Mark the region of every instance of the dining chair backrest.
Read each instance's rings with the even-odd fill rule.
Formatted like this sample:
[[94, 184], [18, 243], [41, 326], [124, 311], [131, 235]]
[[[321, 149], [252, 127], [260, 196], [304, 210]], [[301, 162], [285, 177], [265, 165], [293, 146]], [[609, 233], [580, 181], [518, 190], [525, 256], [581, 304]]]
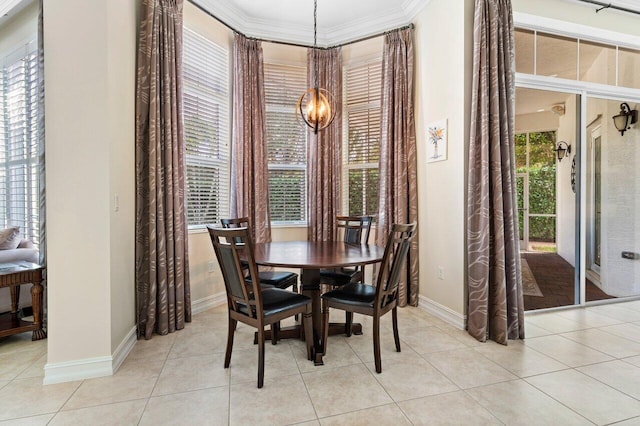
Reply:
[[378, 278], [374, 306], [378, 308], [383, 308], [397, 298], [398, 286], [401, 278], [401, 274], [407, 269], [404, 267], [411, 241], [414, 236], [416, 229], [416, 222], [409, 224], [394, 224], [389, 234]]
[[[260, 289], [260, 282], [254, 258], [253, 245], [249, 230], [245, 227], [226, 229], [207, 226], [214, 250], [220, 266], [225, 284], [229, 308], [239, 312], [246, 310], [245, 314], [253, 318], [258, 318], [262, 316], [262, 293]], [[248, 266], [248, 272], [251, 282], [247, 283], [246, 277], [241, 260], [245, 261]]]
[[249, 221], [249, 217], [243, 217], [239, 218], [220, 218], [220, 222], [223, 228], [229, 229], [245, 227], [246, 228], [250, 228]]
[[371, 225], [373, 216], [336, 216], [336, 225], [338, 236], [337, 240], [342, 239], [345, 243], [352, 244], [368, 244]]

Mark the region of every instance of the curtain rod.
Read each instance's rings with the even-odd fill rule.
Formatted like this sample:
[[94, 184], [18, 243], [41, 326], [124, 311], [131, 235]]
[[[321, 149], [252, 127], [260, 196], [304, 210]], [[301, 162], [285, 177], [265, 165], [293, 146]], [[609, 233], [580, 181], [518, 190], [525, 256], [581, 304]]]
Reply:
[[599, 6], [601, 7], [595, 10], [596, 14], [602, 10], [610, 8], [613, 9], [629, 13], [636, 14], [640, 15], [640, 11], [638, 10], [634, 10], [623, 7], [617, 6], [612, 4], [594, 0], [579, 0], [579, 1]]
[[[311, 48], [314, 46], [297, 43], [248, 36], [235, 28], [206, 9], [194, 0], [187, 0], [203, 12], [216, 20], [232, 31], [249, 39], [254, 40], [297, 47], [307, 48]], [[325, 50], [333, 48], [340, 47], [364, 41], [385, 35], [395, 31], [402, 30], [410, 28], [414, 29], [414, 24], [413, 23], [393, 29], [385, 31], [353, 40], [339, 44], [327, 46], [328, 47], [316, 47], [320, 50]]]

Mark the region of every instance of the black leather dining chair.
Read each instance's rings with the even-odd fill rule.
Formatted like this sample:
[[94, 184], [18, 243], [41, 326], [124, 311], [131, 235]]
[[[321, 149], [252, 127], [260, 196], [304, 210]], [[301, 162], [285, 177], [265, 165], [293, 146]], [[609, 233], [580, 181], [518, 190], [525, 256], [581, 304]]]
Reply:
[[[297, 293], [298, 291], [298, 274], [292, 272], [282, 271], [259, 271], [260, 282], [263, 286], [271, 286], [282, 289], [292, 287], [293, 291]], [[224, 218], [220, 220], [221, 224], [223, 228], [234, 228], [245, 227], [249, 228], [249, 220], [246, 216], [242, 218]], [[243, 264], [246, 271], [246, 263]]]
[[347, 311], [345, 312], [357, 313], [373, 317], [373, 336], [375, 367], [377, 373], [381, 373], [380, 340], [380, 320], [383, 315], [390, 311], [392, 312], [393, 329], [396, 351], [401, 352], [397, 320], [397, 308], [398, 286], [401, 274], [406, 271], [405, 262], [411, 241], [415, 233], [416, 227], [415, 223], [409, 224], [394, 224], [388, 238], [376, 286], [359, 283], [350, 283], [323, 294], [321, 297], [323, 301], [324, 339], [324, 350], [326, 354], [329, 324], [329, 308], [335, 308]]
[[[336, 222], [337, 240], [341, 240], [349, 244], [368, 244], [370, 232], [373, 216], [336, 216]], [[331, 269], [321, 269], [320, 274], [321, 283], [333, 287], [341, 286], [349, 283], [360, 282], [364, 279], [364, 265]], [[345, 327], [345, 333], [347, 337], [351, 336], [353, 317], [352, 312], [346, 312]]]
[[[265, 326], [278, 323], [282, 320], [295, 315], [302, 314], [307, 351], [307, 356], [310, 361], [313, 355], [312, 300], [307, 296], [273, 287], [267, 288], [261, 287], [257, 269], [254, 259], [254, 251], [249, 229], [244, 227], [232, 229], [213, 228], [207, 227], [223, 276], [228, 301], [228, 333], [224, 367], [228, 368], [230, 364], [235, 330], [238, 321], [257, 328], [258, 342], [258, 376], [257, 387], [262, 389], [264, 381]], [[241, 258], [245, 261], [246, 267], [241, 263]], [[249, 282], [246, 277], [252, 278]]]
[[[259, 271], [258, 276], [260, 280], [260, 284], [262, 289], [273, 287], [281, 289], [285, 289], [292, 287], [293, 292], [298, 293], [298, 274], [292, 272], [282, 271]], [[247, 216], [240, 218], [225, 218], [219, 219], [223, 228], [231, 229], [236, 228], [245, 227], [249, 229], [249, 220]], [[280, 322], [273, 324], [271, 328], [271, 340], [273, 345], [277, 344], [280, 327]], [[247, 261], [241, 260], [244, 272], [248, 272], [248, 266]], [[250, 282], [252, 278], [248, 275], [246, 279]], [[299, 320], [297, 314], [295, 320]]]

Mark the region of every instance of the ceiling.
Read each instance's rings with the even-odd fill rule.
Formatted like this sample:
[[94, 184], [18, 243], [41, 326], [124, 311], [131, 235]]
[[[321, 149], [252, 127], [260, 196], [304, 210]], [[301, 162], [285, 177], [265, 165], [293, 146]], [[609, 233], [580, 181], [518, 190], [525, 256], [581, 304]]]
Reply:
[[[249, 36], [266, 39], [293, 42], [308, 45], [313, 44], [313, 0], [184, 0], [195, 3], [229, 25]], [[318, 30], [318, 45], [323, 46], [336, 45], [385, 31], [411, 23], [415, 17], [431, 0], [318, 0], [317, 22]], [[611, 0], [606, 3], [633, 10], [640, 10], [640, 0]], [[599, 7], [592, 4], [582, 3], [586, 7], [590, 7], [595, 10]], [[575, 3], [577, 0], [562, 0]]]

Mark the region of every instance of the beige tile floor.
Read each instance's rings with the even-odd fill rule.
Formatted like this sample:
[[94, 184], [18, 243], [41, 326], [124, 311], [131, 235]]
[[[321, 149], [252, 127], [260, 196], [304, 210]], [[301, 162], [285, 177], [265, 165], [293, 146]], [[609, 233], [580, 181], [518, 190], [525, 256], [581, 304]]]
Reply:
[[[252, 328], [239, 326], [230, 369], [223, 369], [226, 329], [226, 311], [219, 307], [197, 315], [184, 331], [139, 342], [115, 376], [47, 386], [41, 385], [46, 355], [46, 341], [30, 342], [30, 332], [0, 340], [0, 425], [164, 425], [293, 424], [310, 425], [495, 424], [552, 425], [599, 424], [640, 425], [640, 300], [618, 304], [535, 314], [526, 316], [528, 339], [503, 346], [491, 342], [479, 343], [467, 334], [416, 308], [400, 309], [401, 353], [395, 353], [389, 315], [384, 318], [382, 334], [383, 374], [374, 373], [370, 319], [359, 317], [365, 328], [364, 336], [331, 336], [324, 366], [316, 367], [306, 359], [302, 341], [281, 341], [276, 347], [267, 343], [265, 384], [263, 390], [256, 389], [257, 351], [252, 342]], [[344, 318], [337, 310], [334, 318]]]

